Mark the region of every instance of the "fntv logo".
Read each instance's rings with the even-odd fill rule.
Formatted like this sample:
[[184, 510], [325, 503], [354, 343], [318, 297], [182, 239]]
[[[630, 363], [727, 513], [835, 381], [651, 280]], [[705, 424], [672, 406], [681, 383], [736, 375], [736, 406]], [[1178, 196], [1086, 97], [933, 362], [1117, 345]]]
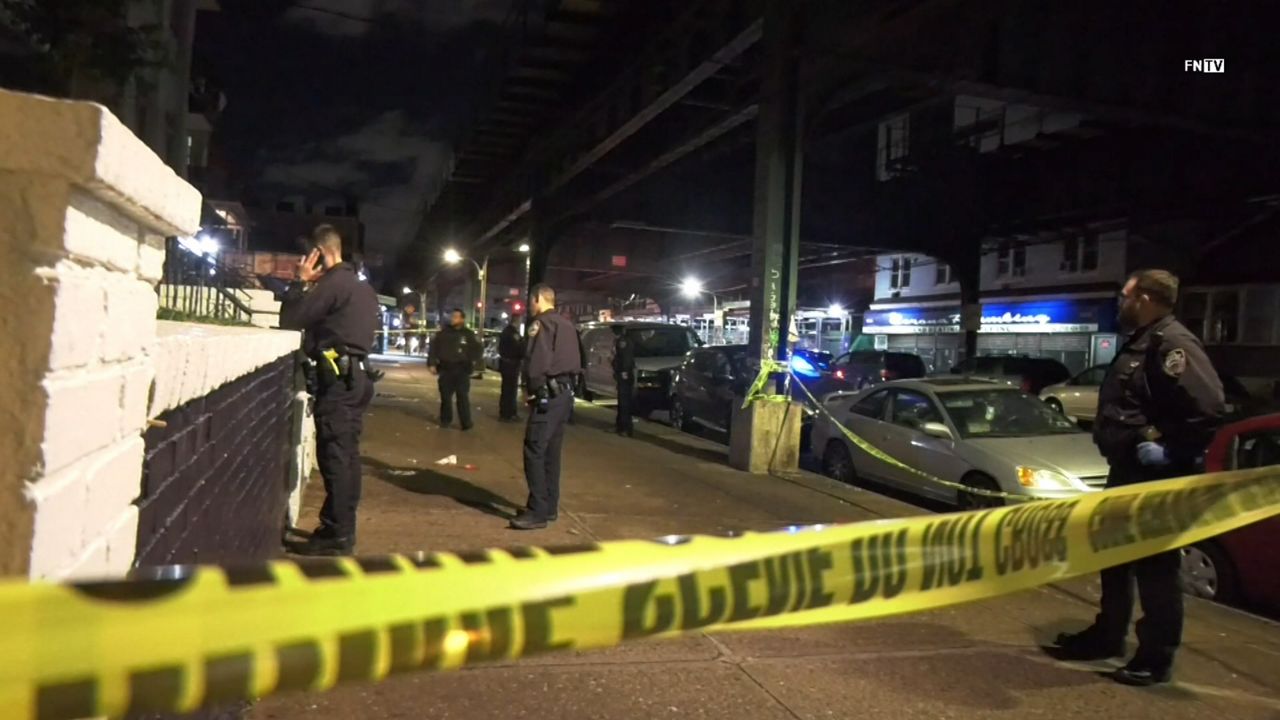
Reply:
[[1225, 73], [1225, 59], [1201, 59], [1199, 60], [1184, 60], [1184, 71], [1189, 72], [1212, 73]]

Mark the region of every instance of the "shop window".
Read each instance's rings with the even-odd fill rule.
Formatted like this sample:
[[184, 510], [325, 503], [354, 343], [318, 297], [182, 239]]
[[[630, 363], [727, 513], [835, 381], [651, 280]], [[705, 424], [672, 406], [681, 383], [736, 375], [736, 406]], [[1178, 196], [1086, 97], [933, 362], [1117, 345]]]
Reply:
[[1239, 339], [1239, 330], [1240, 292], [1234, 289], [1214, 291], [1212, 295], [1207, 342], [1218, 344], [1236, 343]]
[[890, 287], [894, 289], [905, 288], [910, 287], [912, 261], [910, 257], [896, 257], [892, 259], [890, 267]]
[[1002, 241], [997, 247], [997, 277], [1023, 277], [1026, 273], [1026, 247], [1023, 243], [1011, 241]]

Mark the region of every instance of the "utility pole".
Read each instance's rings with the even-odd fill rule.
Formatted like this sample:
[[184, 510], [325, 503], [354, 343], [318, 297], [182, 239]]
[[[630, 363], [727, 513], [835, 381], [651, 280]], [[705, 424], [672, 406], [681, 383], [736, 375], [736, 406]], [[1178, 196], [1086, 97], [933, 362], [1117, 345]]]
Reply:
[[[802, 107], [799, 84], [800, 22], [798, 3], [787, 0], [766, 0], [763, 33], [763, 78], [759, 116], [757, 124], [751, 299], [749, 334], [750, 352], [764, 363], [786, 360], [789, 329], [795, 309], [798, 262], [802, 161]], [[736, 411], [730, 437], [730, 463], [735, 467], [757, 473], [797, 468], [799, 456], [800, 411], [788, 402], [754, 402], [745, 409]], [[770, 384], [768, 392], [777, 392]]]

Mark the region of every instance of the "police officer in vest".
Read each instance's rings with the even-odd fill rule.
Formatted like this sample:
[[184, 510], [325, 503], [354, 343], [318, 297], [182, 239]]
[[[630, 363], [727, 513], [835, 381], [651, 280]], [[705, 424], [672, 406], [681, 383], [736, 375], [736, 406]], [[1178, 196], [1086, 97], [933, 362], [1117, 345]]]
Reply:
[[616, 386], [617, 410], [615, 425], [616, 432], [620, 435], [633, 436], [632, 404], [634, 399], [635, 377], [635, 362], [633, 342], [626, 337], [625, 328], [621, 325], [614, 325], [612, 329], [615, 337], [612, 367]]
[[524, 372], [527, 401], [532, 408], [527, 423], [523, 449], [524, 468], [529, 495], [526, 509], [510, 522], [512, 528], [522, 530], [538, 529], [557, 519], [560, 483], [560, 454], [565, 429], [574, 401], [573, 389], [576, 376], [582, 371], [579, 337], [573, 324], [555, 311], [555, 293], [551, 287], [540, 283], [531, 289], [530, 306], [534, 315], [528, 329], [528, 346]]
[[375, 393], [366, 358], [374, 340], [379, 307], [374, 289], [357, 277], [355, 266], [342, 261], [342, 238], [332, 225], [319, 225], [309, 237], [310, 252], [297, 266], [296, 280], [284, 294], [280, 314], [280, 327], [303, 331], [304, 352], [315, 363], [314, 410], [318, 462], [327, 495], [320, 512], [320, 524], [306, 543], [293, 549], [301, 555], [350, 555], [356, 542], [356, 514], [361, 492], [361, 465], [359, 443], [365, 411]]
[[[1203, 454], [1221, 420], [1226, 406], [1222, 385], [1199, 340], [1172, 315], [1178, 292], [1178, 278], [1165, 270], [1146, 270], [1131, 274], [1123, 288], [1118, 316], [1123, 329], [1132, 333], [1115, 358], [1100, 389], [1094, 441], [1110, 464], [1107, 488], [1194, 474], [1200, 470]], [[1135, 578], [1144, 616], [1137, 624], [1138, 648], [1130, 660], [1113, 678], [1124, 684], [1146, 686], [1169, 681], [1175, 652], [1181, 641], [1184, 614], [1179, 550], [1174, 550], [1101, 571], [1102, 605], [1093, 625], [1079, 633], [1059, 635], [1056, 655], [1065, 659], [1089, 660], [1123, 656], [1133, 605], [1133, 585]]]

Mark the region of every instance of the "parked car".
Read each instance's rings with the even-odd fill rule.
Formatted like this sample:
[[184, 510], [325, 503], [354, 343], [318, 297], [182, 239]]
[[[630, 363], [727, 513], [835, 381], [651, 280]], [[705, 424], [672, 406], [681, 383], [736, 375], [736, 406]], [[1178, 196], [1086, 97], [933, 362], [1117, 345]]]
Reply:
[[912, 353], [893, 351], [873, 350], [862, 350], [846, 353], [836, 358], [833, 364], [833, 379], [840, 388], [861, 389], [880, 382], [892, 380], [922, 378], [927, 374], [927, 368], [922, 358]]
[[[1050, 407], [1079, 422], [1092, 423], [1096, 414], [1099, 390], [1109, 367], [1105, 365], [1099, 365], [1086, 370], [1066, 382], [1046, 387], [1040, 393], [1040, 398]], [[1227, 417], [1233, 419], [1247, 417], [1264, 411], [1265, 403], [1251, 395], [1241, 382], [1232, 376], [1219, 374], [1219, 378], [1223, 385], [1227, 406]]]
[[687, 352], [702, 345], [701, 341], [691, 329], [681, 325], [644, 322], [608, 322], [589, 324], [580, 331], [586, 361], [584, 397], [591, 399], [596, 396], [611, 397], [617, 393], [612, 367], [615, 337], [613, 327], [622, 326], [634, 349], [636, 370], [634, 413], [642, 417], [655, 410], [668, 409], [671, 396], [672, 374], [683, 362]]
[[[1183, 586], [1189, 594], [1219, 601], [1242, 603], [1280, 613], [1280, 573], [1276, 572], [1275, 551], [1280, 545], [1280, 517], [1272, 517], [1182, 549]], [[1269, 466], [1280, 464], [1280, 414], [1270, 414], [1231, 423], [1219, 430], [1207, 451], [1205, 465], [1209, 472]]]
[[1048, 386], [1040, 391], [1040, 398], [1052, 409], [1078, 421], [1092, 422], [1096, 415], [1099, 389], [1107, 373], [1109, 365], [1098, 365], [1081, 372], [1066, 382]]
[[673, 391], [670, 403], [670, 416], [672, 425], [686, 432], [701, 426], [728, 433], [731, 427], [735, 401], [740, 403], [756, 376], [758, 364], [750, 361], [748, 345], [704, 346], [690, 351], [673, 377]]
[[995, 380], [1016, 386], [1026, 393], [1037, 394], [1045, 387], [1067, 381], [1072, 375], [1063, 363], [1049, 358], [1034, 358], [1026, 356], [1002, 355], [988, 355], [969, 358], [950, 370], [952, 374]]
[[[1049, 409], [1037, 398], [1007, 384], [953, 377], [890, 381], [856, 392], [833, 393], [822, 400], [833, 417], [885, 454], [935, 477], [970, 487], [1045, 498], [1061, 498], [1097, 490], [1104, 486], [1109, 468], [1090, 437], [1065, 417]], [[865, 477], [907, 492], [969, 508], [1003, 504], [1001, 499], [967, 493], [930, 481], [867, 453], [853, 444], [827, 418], [820, 416], [813, 427], [812, 449], [820, 455], [825, 474], [848, 483]]]

